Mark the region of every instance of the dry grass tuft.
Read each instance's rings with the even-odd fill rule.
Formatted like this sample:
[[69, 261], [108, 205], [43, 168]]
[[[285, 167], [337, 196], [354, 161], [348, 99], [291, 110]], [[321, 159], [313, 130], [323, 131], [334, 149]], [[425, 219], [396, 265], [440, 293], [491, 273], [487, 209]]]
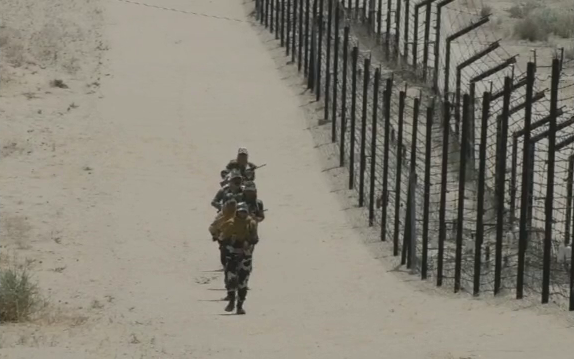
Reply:
[[537, 3], [533, 1], [529, 1], [531, 2], [516, 4], [514, 5], [510, 8], [506, 10], [509, 14], [511, 18], [522, 19], [523, 19], [529, 16], [531, 12], [540, 7], [540, 4]]
[[535, 41], [546, 41], [551, 34], [563, 38], [569, 38], [574, 36], [574, 13], [568, 12], [560, 12], [559, 10], [539, 7], [535, 9], [529, 10], [525, 17], [516, 22], [514, 29], [515, 36], [522, 40]]
[[482, 8], [480, 13], [482, 17], [490, 16], [492, 13], [492, 8], [488, 5], [484, 4]]
[[0, 268], [0, 323], [9, 322], [20, 322], [29, 320], [32, 315], [40, 309], [42, 301], [40, 297], [37, 285], [33, 282], [27, 265], [2, 265]]
[[55, 79], [51, 81], [50, 82], [50, 86], [52, 87], [64, 89], [68, 89], [69, 88], [68, 86], [63, 80], [59, 79]]

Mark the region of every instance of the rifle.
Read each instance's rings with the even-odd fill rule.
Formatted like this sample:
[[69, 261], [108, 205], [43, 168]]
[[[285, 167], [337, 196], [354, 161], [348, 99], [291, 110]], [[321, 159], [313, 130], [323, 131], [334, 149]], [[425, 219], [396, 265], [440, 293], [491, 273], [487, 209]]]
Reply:
[[266, 166], [266, 164], [261, 164], [263, 165], [253, 167], [253, 168], [248, 169], [245, 171], [246, 175], [245, 177], [247, 177], [247, 173], [252, 173], [254, 174], [257, 169], [261, 168]]
[[[226, 170], [222, 170], [224, 171], [221, 171], [222, 179], [224, 180], [220, 181], [220, 186], [222, 187], [228, 183], [229, 182], [229, 178], [228, 180], [227, 175], [229, 174]], [[262, 164], [262, 165], [251, 168], [246, 170], [246, 174], [249, 172], [253, 172], [253, 174], [255, 170], [266, 166], [266, 164]], [[248, 176], [243, 176], [244, 178]], [[225, 175], [222, 174], [226, 173], [225, 174]]]

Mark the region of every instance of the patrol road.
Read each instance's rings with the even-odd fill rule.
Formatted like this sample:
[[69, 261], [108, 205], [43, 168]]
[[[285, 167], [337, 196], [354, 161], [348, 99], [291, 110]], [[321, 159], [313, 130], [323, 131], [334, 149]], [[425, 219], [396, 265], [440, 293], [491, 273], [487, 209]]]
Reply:
[[[98, 179], [97, 188], [104, 193], [90, 216], [79, 218], [79, 224], [94, 232], [92, 239], [81, 241], [88, 265], [68, 279], [79, 293], [104, 293], [114, 298], [98, 317], [92, 319], [67, 340], [66, 350], [72, 357], [115, 358], [327, 359], [422, 358], [570, 358], [572, 332], [552, 317], [487, 305], [483, 302], [428, 293], [420, 286], [385, 270], [353, 230], [324, 173], [296, 92], [285, 85], [265, 44], [249, 21], [242, 0], [145, 0], [146, 4], [188, 11], [179, 12], [114, 0], [106, 1], [107, 70], [111, 75], [102, 81], [103, 98], [98, 102], [99, 132], [92, 134], [97, 141], [92, 164]], [[219, 187], [219, 172], [241, 146], [248, 147], [252, 162], [269, 164], [257, 174], [258, 194], [270, 210], [260, 228], [261, 241], [255, 253], [245, 316], [226, 315], [224, 308], [221, 273], [209, 271], [219, 268], [218, 252], [207, 230], [216, 213], [209, 203]]]

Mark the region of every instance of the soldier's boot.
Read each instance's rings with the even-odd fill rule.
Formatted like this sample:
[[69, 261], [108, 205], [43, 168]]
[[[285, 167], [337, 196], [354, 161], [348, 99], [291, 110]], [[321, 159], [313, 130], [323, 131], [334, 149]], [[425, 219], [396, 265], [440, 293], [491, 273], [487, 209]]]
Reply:
[[228, 292], [229, 302], [225, 309], [226, 312], [232, 312], [235, 308], [235, 292]]
[[243, 308], [243, 303], [245, 303], [241, 300], [239, 300], [237, 304], [237, 308], [236, 313], [239, 315], [245, 315], [246, 313], [246, 312]]

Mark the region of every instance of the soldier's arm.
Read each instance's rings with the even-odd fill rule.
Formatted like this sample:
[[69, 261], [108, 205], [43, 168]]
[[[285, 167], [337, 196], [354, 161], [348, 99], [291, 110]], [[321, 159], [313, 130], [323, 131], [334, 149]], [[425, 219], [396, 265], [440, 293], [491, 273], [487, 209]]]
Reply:
[[217, 236], [220, 232], [220, 228], [222, 223], [222, 216], [220, 213], [214, 220], [211, 224], [208, 229], [210, 233], [212, 236], [213, 237]]
[[246, 169], [245, 174], [247, 179], [251, 181], [254, 181], [255, 179], [255, 171], [256, 165], [252, 164], [254, 163], [249, 162]]
[[226, 240], [231, 238], [233, 233], [232, 229], [233, 225], [233, 220], [231, 219], [222, 223], [219, 229], [220, 231], [220, 237], [224, 240]]
[[259, 240], [257, 227], [257, 223], [256, 222], [252, 220], [249, 224], [249, 235], [248, 242], [252, 244], [257, 244]]
[[211, 203], [212, 206], [219, 210], [221, 210], [222, 206], [222, 201], [224, 198], [225, 192], [223, 189], [219, 189]]
[[230, 171], [235, 168], [236, 168], [236, 162], [235, 160], [231, 160], [226, 166], [226, 170], [229, 171]]
[[262, 222], [265, 218], [264, 205], [262, 201], [258, 199], [257, 202], [257, 210], [255, 215], [257, 222]]

